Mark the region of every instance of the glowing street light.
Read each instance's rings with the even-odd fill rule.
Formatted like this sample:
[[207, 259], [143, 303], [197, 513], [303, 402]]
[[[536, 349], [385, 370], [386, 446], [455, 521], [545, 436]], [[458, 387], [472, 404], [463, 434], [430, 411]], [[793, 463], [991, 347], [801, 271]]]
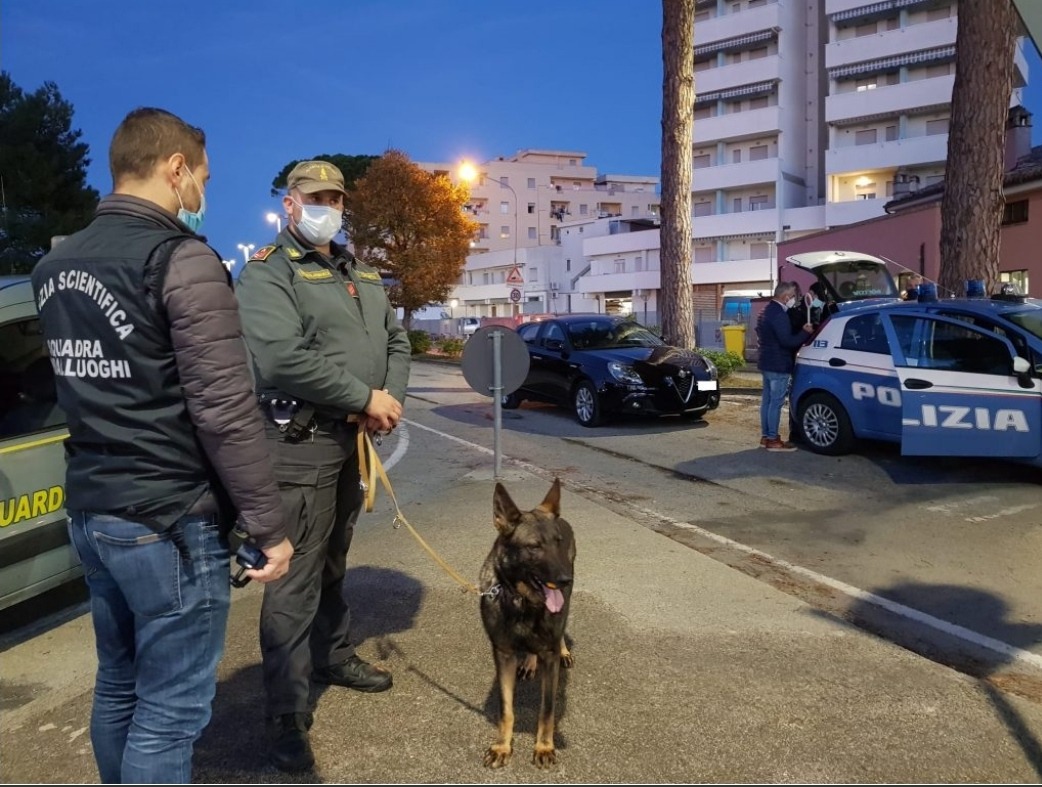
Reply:
[[269, 224], [276, 224], [277, 232], [281, 232], [281, 218], [276, 213], [272, 212], [268, 212], [266, 215], [266, 219]]
[[244, 262], [248, 262], [250, 254], [255, 247], [255, 244], [243, 244], [239, 243], [241, 244], [237, 244], [237, 248], [243, 252]]

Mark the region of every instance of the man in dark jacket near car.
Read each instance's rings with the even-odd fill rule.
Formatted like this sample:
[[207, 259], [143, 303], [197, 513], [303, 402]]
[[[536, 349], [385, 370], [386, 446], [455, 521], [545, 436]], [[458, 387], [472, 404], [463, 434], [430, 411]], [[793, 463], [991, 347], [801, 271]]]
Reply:
[[813, 328], [809, 321], [799, 328], [793, 327], [788, 312], [796, 303], [797, 286], [792, 282], [780, 282], [775, 289], [774, 296], [761, 313], [757, 326], [758, 345], [759, 351], [757, 364], [763, 379], [763, 390], [761, 400], [761, 446], [772, 452], [784, 452], [797, 450], [793, 444], [779, 438], [781, 410], [788, 392], [794, 365], [795, 352], [812, 332]]
[[98, 661], [90, 735], [102, 783], [190, 783], [193, 745], [210, 717], [230, 603], [228, 533], [235, 522], [268, 557], [265, 567], [248, 571], [250, 578], [266, 583], [285, 575], [293, 549], [286, 536], [280, 498], [255, 401], [231, 281], [218, 255], [196, 234], [205, 210], [204, 188], [209, 176], [204, 133], [164, 110], [144, 108], [129, 113], [115, 133], [109, 150], [114, 192], [101, 201], [91, 224], [55, 247], [33, 270], [32, 281], [56, 383], [58, 403], [68, 416], [66, 495], [71, 541], [84, 567], [90, 594]]

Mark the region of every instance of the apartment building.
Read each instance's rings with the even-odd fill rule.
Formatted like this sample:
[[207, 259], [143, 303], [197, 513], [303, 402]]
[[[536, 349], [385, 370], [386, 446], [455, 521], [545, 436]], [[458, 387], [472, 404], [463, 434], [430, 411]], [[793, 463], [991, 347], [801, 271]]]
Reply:
[[[471, 163], [470, 200], [465, 208], [479, 224], [462, 279], [453, 293], [459, 315], [497, 316], [553, 310], [560, 296], [562, 312], [575, 290], [563, 282], [572, 278], [551, 279], [564, 259], [560, 248], [562, 227], [615, 218], [657, 220], [659, 205], [657, 176], [603, 174], [585, 162], [585, 152], [561, 150], [521, 150], [512, 156]], [[466, 178], [461, 164], [419, 163], [422, 168], [460, 182]]]
[[[693, 278], [696, 310], [713, 308], [723, 288], [769, 288], [777, 276], [776, 245], [783, 241], [880, 216], [887, 201], [943, 180], [956, 55], [957, 1], [934, 0], [697, 0], [695, 30], [696, 103], [692, 148], [694, 171], [692, 190]], [[630, 273], [629, 289], [642, 293], [631, 302], [642, 306], [648, 289], [647, 270], [658, 270], [658, 247], [648, 248], [647, 238], [619, 234], [586, 241], [585, 251], [591, 272], [578, 285], [588, 298], [627, 289], [615, 271]], [[1019, 104], [1029, 75], [1021, 43], [1017, 44], [1011, 105]], [[651, 304], [657, 300], [658, 281], [652, 286]]]

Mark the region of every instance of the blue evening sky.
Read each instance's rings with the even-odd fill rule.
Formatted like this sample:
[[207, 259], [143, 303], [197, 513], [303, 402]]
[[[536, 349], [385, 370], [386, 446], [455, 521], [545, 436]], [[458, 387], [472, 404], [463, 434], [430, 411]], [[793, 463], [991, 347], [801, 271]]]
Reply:
[[[242, 260], [239, 243], [265, 244], [275, 233], [264, 214], [281, 206], [270, 194], [270, 183], [286, 162], [325, 153], [378, 154], [393, 146], [417, 161], [484, 160], [526, 148], [581, 150], [601, 173], [659, 175], [661, 106], [660, 7], [659, 0], [529, 0], [525, 2], [445, 0], [181, 0], [5, 0], [0, 6], [0, 67], [28, 92], [52, 80], [75, 109], [74, 123], [92, 150], [88, 181], [104, 195], [111, 190], [106, 151], [113, 130], [128, 110], [145, 105], [164, 107], [206, 130], [212, 175], [204, 233], [223, 258]], [[1035, 143], [1042, 137], [1042, 63], [1029, 45], [1029, 62], [1034, 80], [1025, 103], [1036, 114]]]

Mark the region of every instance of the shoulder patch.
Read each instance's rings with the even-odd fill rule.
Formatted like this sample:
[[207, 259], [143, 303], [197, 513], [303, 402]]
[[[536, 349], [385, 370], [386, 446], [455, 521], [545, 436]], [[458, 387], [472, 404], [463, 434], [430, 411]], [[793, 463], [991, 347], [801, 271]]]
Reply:
[[326, 269], [314, 271], [310, 270], [306, 270], [302, 268], [298, 268], [297, 271], [298, 275], [305, 279], [310, 281], [328, 279], [334, 278], [332, 272]]
[[303, 255], [300, 251], [295, 248], [291, 247], [286, 247], [285, 251], [288, 257], [292, 260], [296, 260], [302, 257]]
[[274, 245], [268, 245], [257, 250], [249, 259], [250, 262], [255, 261], [265, 261], [274, 251], [277, 247]]
[[367, 281], [378, 282], [382, 282], [382, 278], [379, 273], [375, 272], [364, 271], [358, 270], [357, 274], [360, 279]]

